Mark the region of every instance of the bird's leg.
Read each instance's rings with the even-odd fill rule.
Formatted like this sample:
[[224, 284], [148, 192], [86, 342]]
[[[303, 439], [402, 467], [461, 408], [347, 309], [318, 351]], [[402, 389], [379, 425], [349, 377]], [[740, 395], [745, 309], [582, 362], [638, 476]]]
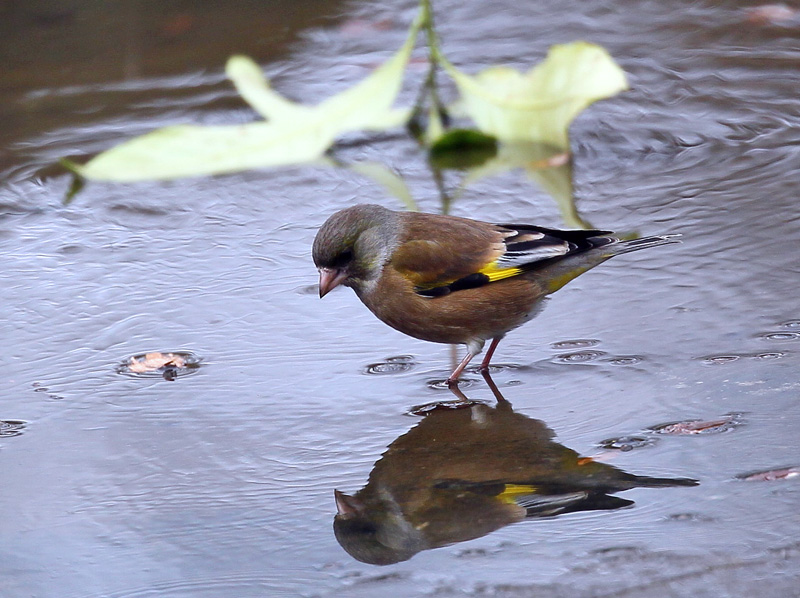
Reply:
[[466, 355], [452, 373], [445, 383], [451, 388], [458, 385], [458, 379], [460, 375], [473, 358], [475, 354], [468, 350]]
[[[476, 338], [471, 340], [467, 341], [467, 353], [447, 380], [447, 386], [452, 388], [453, 384], [458, 384], [458, 378], [464, 370], [464, 368], [468, 366], [470, 361], [483, 349], [483, 345], [486, 341], [481, 338]], [[492, 347], [496, 344], [493, 340], [492, 342]], [[489, 351], [491, 358], [491, 348]], [[500, 342], [499, 338], [496, 342]]]
[[458, 381], [454, 381], [453, 383], [448, 383], [449, 390], [456, 396], [459, 402], [464, 404], [464, 406], [469, 406], [470, 402], [469, 398], [461, 391], [458, 385]]
[[489, 364], [494, 352], [496, 348], [503, 336], [499, 336], [494, 338], [491, 343], [480, 366], [480, 371], [483, 375], [489, 371]]
[[466, 343], [467, 347], [467, 354], [462, 360], [449, 377], [446, 382], [449, 388], [458, 384], [458, 379], [460, 375], [470, 362], [474, 356], [478, 354], [483, 348], [485, 341], [482, 339], [472, 339]]
[[487, 383], [487, 384], [495, 397], [499, 407], [502, 404], [510, 407], [511, 404], [507, 401], [498, 388], [492, 378], [488, 370], [482, 371], [482, 375]]

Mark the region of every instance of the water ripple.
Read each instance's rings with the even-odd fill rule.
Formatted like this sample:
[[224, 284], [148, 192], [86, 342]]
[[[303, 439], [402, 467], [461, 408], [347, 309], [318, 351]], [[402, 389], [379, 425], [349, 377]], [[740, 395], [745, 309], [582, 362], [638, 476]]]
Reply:
[[368, 365], [364, 370], [364, 374], [377, 375], [382, 375], [402, 373], [409, 371], [415, 367], [416, 362], [412, 356], [406, 355], [388, 357], [383, 361]]
[[20, 420], [7, 419], [9, 420], [0, 420], [0, 437], [11, 437], [18, 436], [22, 434], [27, 425], [27, 422]]
[[580, 351], [556, 355], [553, 360], [560, 363], [575, 364], [586, 363], [594, 361], [606, 355], [606, 353], [602, 351], [592, 350], [588, 350], [584, 351]]

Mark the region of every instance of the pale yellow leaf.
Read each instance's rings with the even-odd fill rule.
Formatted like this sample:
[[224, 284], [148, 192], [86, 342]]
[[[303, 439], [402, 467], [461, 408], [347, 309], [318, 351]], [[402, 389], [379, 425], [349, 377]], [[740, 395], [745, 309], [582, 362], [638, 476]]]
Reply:
[[556, 45], [551, 48], [545, 61], [523, 74], [509, 67], [492, 67], [475, 76], [469, 76], [457, 69], [442, 56], [438, 55], [440, 62], [454, 80], [460, 92], [463, 110], [476, 124], [482, 132], [493, 135], [503, 142], [528, 142], [550, 144], [562, 150], [568, 150], [568, 128], [573, 119], [588, 106], [597, 100], [610, 97], [627, 88], [625, 74], [602, 47], [585, 42], [575, 42], [570, 44]]
[[288, 100], [273, 90], [269, 85], [259, 65], [247, 56], [236, 55], [229, 58], [226, 67], [226, 73], [238, 92], [247, 103], [267, 120], [289, 120], [293, 118], [301, 119], [306, 117], [308, 113], [314, 110], [310, 107], [304, 106]]
[[83, 166], [73, 167], [76, 172], [88, 179], [126, 182], [228, 173], [247, 169], [305, 163], [319, 159], [341, 134], [361, 129], [383, 129], [401, 124], [408, 118], [408, 111], [393, 109], [392, 105], [401, 87], [405, 67], [412, 52], [421, 23], [421, 17], [417, 17], [410, 29], [405, 43], [391, 58], [358, 84], [312, 108], [288, 101], [270, 88], [259, 67], [247, 57], [235, 56], [229, 61], [227, 72], [246, 101], [269, 121], [241, 125], [219, 126], [202, 126], [184, 125], [167, 127], [131, 140], [100, 154]]

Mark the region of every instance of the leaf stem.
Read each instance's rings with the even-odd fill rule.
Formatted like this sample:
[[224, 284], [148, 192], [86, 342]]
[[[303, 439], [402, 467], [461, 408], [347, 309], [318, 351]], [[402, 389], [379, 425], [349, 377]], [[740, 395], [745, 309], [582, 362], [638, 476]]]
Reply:
[[420, 0], [421, 26], [425, 31], [429, 53], [428, 57], [429, 68], [412, 109], [412, 115], [409, 121], [409, 129], [412, 135], [419, 141], [424, 139], [422, 123], [427, 112], [426, 106], [430, 100], [433, 114], [446, 127], [449, 122], [449, 116], [439, 96], [436, 78], [441, 52], [439, 46], [439, 40], [435, 30], [431, 0]]

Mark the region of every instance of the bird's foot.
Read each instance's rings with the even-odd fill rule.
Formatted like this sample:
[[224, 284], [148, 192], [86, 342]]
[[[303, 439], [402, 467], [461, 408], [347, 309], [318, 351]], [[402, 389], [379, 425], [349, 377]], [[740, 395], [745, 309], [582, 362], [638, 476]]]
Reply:
[[459, 387], [458, 379], [449, 378], [446, 383], [450, 391], [461, 401], [465, 402], [465, 403], [470, 401], [464, 394]]

